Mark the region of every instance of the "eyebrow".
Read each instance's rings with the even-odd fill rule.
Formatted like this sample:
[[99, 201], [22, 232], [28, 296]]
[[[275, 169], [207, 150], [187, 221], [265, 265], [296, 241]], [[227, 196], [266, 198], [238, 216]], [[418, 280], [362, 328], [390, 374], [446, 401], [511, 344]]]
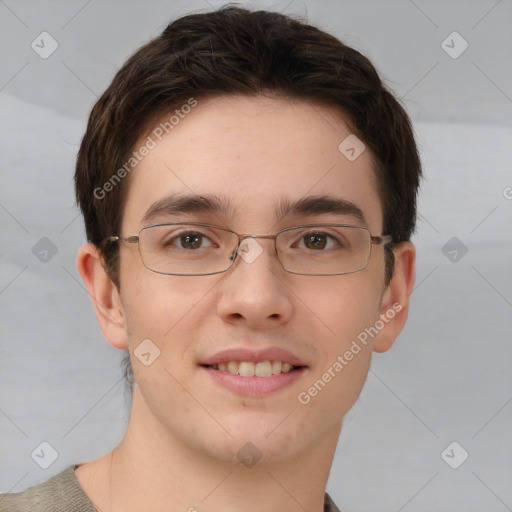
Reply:
[[162, 216], [189, 213], [207, 213], [228, 216], [234, 216], [237, 210], [231, 202], [226, 198], [214, 195], [198, 195], [192, 194], [188, 195], [180, 194], [172, 194], [161, 199], [152, 204], [145, 213], [142, 219], [143, 224], [153, 221], [157, 216]]
[[331, 214], [347, 216], [352, 216], [366, 225], [366, 220], [363, 211], [355, 204], [349, 200], [322, 195], [324, 196], [308, 196], [293, 202], [286, 198], [280, 200], [275, 210], [275, 216], [277, 220], [287, 216], [302, 215], [311, 216], [316, 215]]
[[[159, 216], [167, 216], [181, 214], [205, 213], [230, 217], [234, 217], [238, 210], [228, 198], [216, 195], [172, 194], [161, 199], [152, 204], [145, 213], [142, 219], [143, 224], [149, 223]], [[302, 215], [308, 216], [332, 214], [337, 215], [350, 216], [355, 218], [366, 225], [366, 221], [363, 211], [354, 203], [345, 199], [322, 195], [323, 196], [308, 196], [295, 201], [285, 198], [281, 198], [274, 208], [274, 216], [277, 221], [286, 217]]]

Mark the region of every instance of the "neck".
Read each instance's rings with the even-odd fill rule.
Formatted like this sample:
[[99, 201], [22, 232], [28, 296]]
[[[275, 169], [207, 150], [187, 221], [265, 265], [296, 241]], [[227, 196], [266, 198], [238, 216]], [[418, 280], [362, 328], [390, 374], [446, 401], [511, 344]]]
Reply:
[[151, 413], [135, 387], [130, 419], [124, 438], [105, 460], [107, 487], [104, 491], [100, 511], [105, 512], [133, 512], [143, 510], [155, 512], [201, 512], [205, 510], [212, 512], [258, 511], [307, 510], [311, 512], [320, 512], [324, 510], [324, 494], [340, 429], [320, 440], [306, 452], [293, 454], [293, 459], [266, 461], [264, 456], [254, 465], [245, 465], [237, 461], [222, 461], [193, 446], [188, 445], [164, 428]]

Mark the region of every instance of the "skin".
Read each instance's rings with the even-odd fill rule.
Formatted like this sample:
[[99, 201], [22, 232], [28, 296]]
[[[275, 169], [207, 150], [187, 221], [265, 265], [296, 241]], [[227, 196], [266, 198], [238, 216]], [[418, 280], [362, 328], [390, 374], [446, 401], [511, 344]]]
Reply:
[[[208, 276], [165, 276], [144, 268], [135, 244], [120, 243], [120, 294], [104, 272], [97, 248], [89, 243], [80, 249], [77, 261], [79, 271], [91, 295], [102, 332], [113, 347], [130, 351], [136, 381], [131, 414], [125, 437], [113, 451], [76, 469], [76, 475], [85, 492], [102, 512], [207, 510], [212, 512], [306, 510], [313, 512], [323, 511], [324, 494], [344, 415], [358, 398], [367, 375], [372, 351], [383, 352], [389, 349], [405, 324], [414, 278], [415, 248], [409, 241], [395, 247], [395, 272], [388, 286], [384, 281], [384, 247], [375, 245], [367, 268], [357, 273], [327, 277], [294, 275], [284, 271], [273, 253], [273, 240], [257, 239], [264, 252], [251, 264], [239, 259], [227, 273]], [[295, 201], [306, 195], [328, 195], [353, 201], [363, 212], [373, 235], [382, 235], [382, 211], [369, 149], [351, 163], [337, 148], [351, 132], [342, 115], [331, 107], [298, 101], [239, 96], [201, 100], [191, 113], [143, 159], [132, 174], [120, 236], [136, 235], [143, 226], [142, 217], [152, 203], [170, 193], [218, 194], [229, 198], [237, 210], [236, 216], [194, 215], [194, 220], [227, 226], [239, 233], [268, 234], [299, 223], [334, 222], [362, 225], [355, 218], [330, 214], [273, 219], [273, 207], [282, 196]], [[257, 349], [275, 346], [289, 350], [309, 366], [296, 383], [265, 397], [240, 396], [218, 385], [197, 363], [225, 348], [242, 347]], [[350, 346], [359, 333], [373, 324], [397, 302], [403, 307], [366, 346], [306, 406], [298, 402], [297, 393], [308, 389]], [[144, 366], [133, 354], [133, 350], [148, 337], [162, 352], [150, 366]], [[251, 468], [242, 465], [235, 455], [249, 441], [263, 457]]]

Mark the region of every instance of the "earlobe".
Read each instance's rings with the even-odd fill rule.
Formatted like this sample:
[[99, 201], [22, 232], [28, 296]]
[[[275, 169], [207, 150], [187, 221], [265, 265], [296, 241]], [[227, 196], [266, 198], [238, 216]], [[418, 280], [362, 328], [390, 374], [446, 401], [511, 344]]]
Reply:
[[403, 242], [394, 248], [395, 259], [395, 263], [393, 275], [383, 294], [380, 311], [381, 319], [384, 315], [385, 326], [375, 339], [374, 352], [385, 352], [391, 348], [395, 340], [404, 327], [408, 314], [410, 298], [414, 286], [415, 278], [415, 246], [410, 242]]
[[124, 312], [118, 291], [115, 285], [110, 279], [104, 269], [99, 249], [93, 244], [89, 243], [81, 247], [77, 256], [77, 268], [87, 288], [95, 310], [98, 322], [108, 342], [114, 347], [120, 349], [128, 350], [128, 340]]

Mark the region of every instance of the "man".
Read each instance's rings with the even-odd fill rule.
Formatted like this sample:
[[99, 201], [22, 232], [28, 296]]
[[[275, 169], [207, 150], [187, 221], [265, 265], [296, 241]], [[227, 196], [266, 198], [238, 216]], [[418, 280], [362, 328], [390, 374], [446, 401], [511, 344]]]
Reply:
[[383, 85], [368, 59], [321, 30], [277, 13], [227, 7], [211, 13], [190, 15], [177, 20], [127, 61], [93, 109], [78, 157], [75, 179], [77, 200], [84, 214], [88, 243], [79, 250], [77, 266], [92, 298], [100, 326], [109, 344], [130, 354], [129, 376], [133, 375], [133, 398], [127, 432], [118, 446], [101, 458], [72, 466], [46, 482], [20, 493], [0, 497], [0, 510], [74, 510], [110, 512], [245, 511], [338, 510], [325, 491], [343, 419], [363, 388], [373, 351], [387, 351], [405, 324], [414, 278], [415, 249], [409, 240], [415, 224], [416, 197], [421, 170], [410, 122], [403, 109]]

